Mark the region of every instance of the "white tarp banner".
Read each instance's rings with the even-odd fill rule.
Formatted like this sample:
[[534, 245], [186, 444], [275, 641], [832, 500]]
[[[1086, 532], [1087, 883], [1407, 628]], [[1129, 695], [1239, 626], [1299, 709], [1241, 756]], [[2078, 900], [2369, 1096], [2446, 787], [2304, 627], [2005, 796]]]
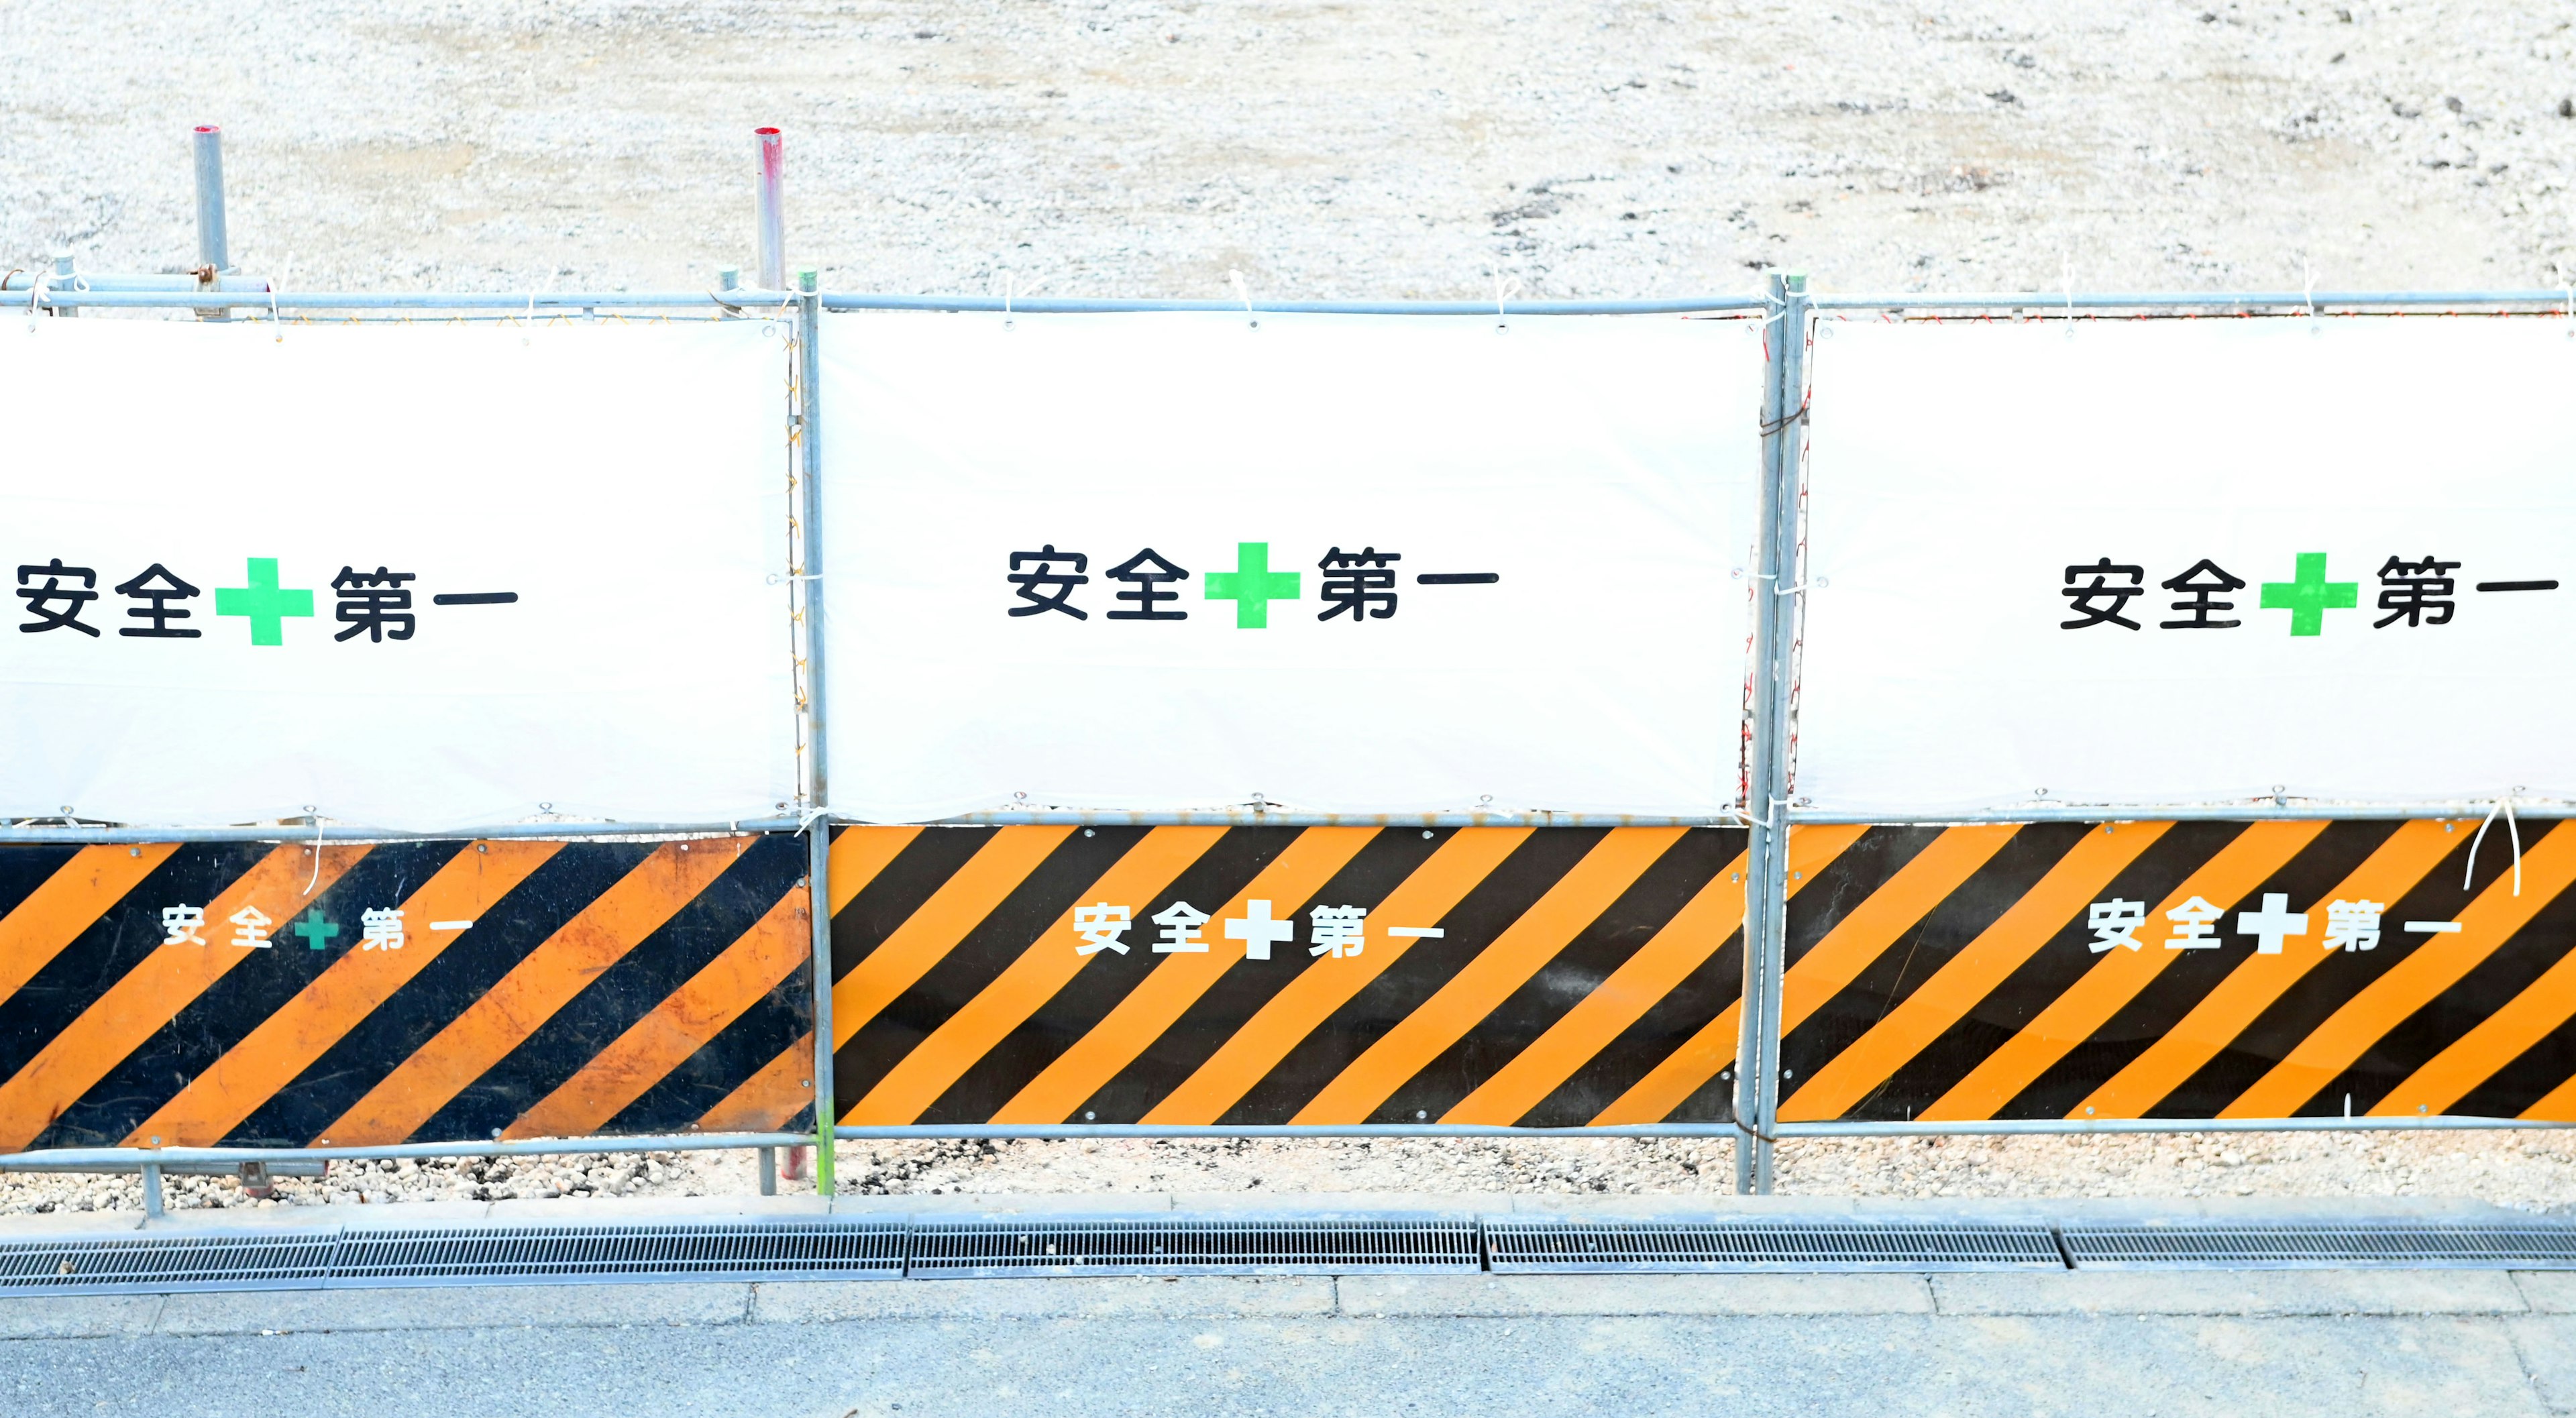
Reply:
[[1319, 812], [1568, 811], [1711, 815], [1736, 802], [1762, 358], [1757, 321], [1658, 317], [1356, 317], [1177, 314], [1042, 316], [872, 314], [831, 317], [822, 340], [832, 807], [878, 822], [1046, 806], [1167, 812], [1266, 803]]
[[655, 326], [263, 327], [87, 318], [8, 321], [0, 338], [0, 382], [13, 412], [0, 443], [0, 561], [13, 577], [15, 626], [0, 639], [0, 812], [194, 827], [314, 814], [339, 824], [435, 831], [540, 818], [703, 821], [772, 815], [795, 794], [794, 699], [786, 590], [785, 330], [757, 322]]
[[1896, 813], [2005, 810], [2034, 804], [2427, 803], [2576, 795], [2576, 417], [2576, 343], [2563, 319], [2352, 318], [1928, 325], [1829, 322], [1813, 357], [1808, 596], [1794, 794], [1820, 810]]

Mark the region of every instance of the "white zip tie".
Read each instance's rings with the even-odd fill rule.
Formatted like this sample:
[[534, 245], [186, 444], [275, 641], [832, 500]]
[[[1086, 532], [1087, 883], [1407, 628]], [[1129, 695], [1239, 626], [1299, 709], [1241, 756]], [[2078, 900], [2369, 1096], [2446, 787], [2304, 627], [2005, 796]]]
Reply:
[[1239, 270], [1230, 269], [1228, 275], [1230, 283], [1244, 306], [1248, 321], [1249, 328], [1258, 329], [1259, 322], [1253, 310], [1253, 304], [1245, 279]]
[[[277, 275], [268, 280], [267, 291], [270, 296], [270, 311], [275, 343], [282, 343], [283, 334], [277, 301], [279, 289], [292, 266], [292, 252], [280, 265]], [[219, 291], [221, 278], [219, 273], [215, 281]]]
[[[523, 345], [530, 344], [534, 321], [534, 308], [541, 290], [531, 287], [523, 323]], [[551, 293], [560, 276], [560, 262], [551, 263], [548, 279], [542, 293]]]
[[1497, 310], [1497, 331], [1507, 330], [1507, 299], [1523, 292], [1523, 284], [1517, 276], [1508, 277], [1498, 269], [1494, 273]]
[[2514, 884], [2513, 895], [2519, 897], [2522, 893], [2522, 856], [2517, 826], [2513, 810], [2513, 794], [2509, 793], [2496, 801], [2472, 840], [2467, 862], [2467, 871], [2464, 877], [2464, 891], [2473, 886], [2475, 861], [2480, 842], [2500, 810], [2506, 820], [2514, 854], [2513, 876]]
[[309, 897], [318, 883], [318, 876], [321, 859], [323, 836], [323, 819], [315, 813], [316, 838], [313, 848], [314, 860], [312, 873], [302, 894]]

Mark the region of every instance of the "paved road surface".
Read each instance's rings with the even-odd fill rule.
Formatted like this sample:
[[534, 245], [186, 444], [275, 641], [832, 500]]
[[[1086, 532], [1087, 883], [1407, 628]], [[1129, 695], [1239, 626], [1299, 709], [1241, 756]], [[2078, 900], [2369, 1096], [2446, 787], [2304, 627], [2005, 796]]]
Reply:
[[2421, 1270], [2025, 1274], [1018, 1280], [500, 1287], [0, 1301], [0, 1414], [365, 1415], [456, 1414], [927, 1415], [1202, 1413], [1295, 1415], [1840, 1413], [2189, 1415], [2532, 1414], [2576, 1412], [2576, 1274]]

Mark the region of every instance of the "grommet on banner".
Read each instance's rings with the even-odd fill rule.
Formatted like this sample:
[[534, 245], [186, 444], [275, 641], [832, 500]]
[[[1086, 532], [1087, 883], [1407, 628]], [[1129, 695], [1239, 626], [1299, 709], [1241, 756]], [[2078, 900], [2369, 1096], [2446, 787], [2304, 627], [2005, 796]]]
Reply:
[[2513, 798], [2525, 789], [2518, 786], [2495, 802], [2472, 840], [2467, 859], [2467, 871], [2464, 877], [2464, 890], [2473, 889], [2474, 867], [2479, 844], [2500, 811], [2507, 824], [2514, 855], [2513, 875], [2514, 881], [2513, 895], [2519, 897], [2522, 893], [2522, 855], [2513, 807]]
[[1259, 322], [1253, 311], [1253, 307], [1247, 284], [1240, 271], [1230, 269], [1228, 273], [1229, 280], [1244, 306], [1249, 328], [1258, 330]]

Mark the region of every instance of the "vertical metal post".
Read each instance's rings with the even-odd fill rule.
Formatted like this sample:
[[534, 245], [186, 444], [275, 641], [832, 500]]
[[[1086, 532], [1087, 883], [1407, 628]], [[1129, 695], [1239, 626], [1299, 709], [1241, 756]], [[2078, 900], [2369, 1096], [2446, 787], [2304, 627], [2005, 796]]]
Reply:
[[[229, 259], [220, 127], [215, 125], [198, 125], [193, 132], [193, 142], [198, 236], [197, 275], [202, 289], [219, 289], [222, 276], [232, 268]], [[199, 319], [229, 320], [229, 307], [200, 308]]]
[[764, 1146], [757, 1149], [758, 1193], [763, 1196], [773, 1196], [777, 1194], [777, 1169], [776, 1148]]
[[817, 271], [799, 272], [798, 423], [801, 478], [801, 558], [795, 570], [803, 609], [809, 793], [808, 820], [814, 1043], [814, 1086], [817, 1141], [815, 1180], [818, 1192], [828, 1199], [836, 1192], [834, 1130], [838, 1118], [833, 1085], [835, 1038], [832, 1019], [832, 901], [829, 882], [830, 833], [826, 715], [826, 634], [822, 528], [821, 455], [819, 437], [819, 329], [821, 312]]
[[1767, 279], [1772, 322], [1766, 330], [1767, 373], [1762, 412], [1763, 453], [1756, 570], [1751, 732], [1747, 780], [1747, 808], [1754, 818], [1748, 841], [1741, 1022], [1736, 1069], [1735, 1105], [1738, 1133], [1736, 1179], [1738, 1193], [1768, 1194], [1773, 1185], [1773, 1133], [1779, 1097], [1781, 981], [1784, 968], [1788, 844], [1787, 797], [1790, 667], [1799, 584], [1798, 487], [1803, 432], [1804, 362], [1808, 313], [1805, 276], [1776, 272]]
[[[71, 288], [77, 276], [76, 259], [72, 253], [59, 253], [53, 258], [54, 272], [52, 283], [59, 288]], [[65, 318], [77, 317], [80, 312], [78, 306], [54, 307], [51, 312], [55, 316]]]
[[758, 244], [758, 286], [765, 291], [786, 290], [783, 225], [783, 154], [781, 130], [772, 126], [755, 129], [759, 166], [756, 194], [756, 213]]
[[147, 1219], [161, 1219], [165, 1216], [162, 1171], [157, 1162], [146, 1162], [141, 1166], [144, 1210]]

